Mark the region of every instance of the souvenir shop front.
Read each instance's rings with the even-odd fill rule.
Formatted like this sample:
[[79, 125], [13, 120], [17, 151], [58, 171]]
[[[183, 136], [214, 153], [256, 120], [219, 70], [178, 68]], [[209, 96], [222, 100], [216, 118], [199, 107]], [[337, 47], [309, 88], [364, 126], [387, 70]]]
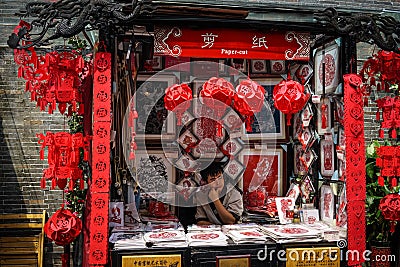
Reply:
[[[46, 95], [38, 103], [43, 109], [56, 110], [56, 102], [60, 112], [77, 113], [83, 116], [83, 133], [75, 147], [84, 149], [84, 159], [90, 167], [84, 222], [86, 226], [84, 252], [85, 265], [130, 266], [291, 266], [357, 266], [364, 262], [363, 257], [343, 257], [348, 250], [361, 254], [366, 250], [365, 229], [365, 159], [363, 107], [366, 94], [361, 78], [356, 75], [356, 42], [373, 40], [387, 50], [397, 50], [370, 29], [356, 26], [378, 19], [372, 16], [360, 20], [349, 13], [338, 14], [334, 8], [323, 11], [269, 9], [261, 5], [221, 6], [180, 2], [171, 4], [154, 1], [150, 3], [118, 5], [121, 9], [107, 9], [107, 5], [97, 4], [96, 15], [88, 8], [81, 8], [81, 16], [91, 15], [93, 20], [69, 25], [60, 16], [54, 35], [49, 38], [68, 37], [82, 33], [87, 37], [87, 26], [99, 27], [99, 38], [94, 45], [89, 63], [66, 64], [67, 56], [57, 58], [60, 72], [71, 69], [82, 75], [80, 85], [60, 79], [52, 102]], [[202, 205], [216, 209], [208, 194], [212, 187], [202, 175], [202, 171], [216, 164], [222, 168], [225, 194], [235, 190], [240, 196], [240, 217], [232, 224], [197, 226], [198, 207]], [[8, 42], [11, 47], [24, 47], [32, 59], [34, 38], [25, 39], [32, 27], [22, 23]], [[66, 180], [83, 184], [78, 171], [66, 179], [44, 174], [43, 186], [49, 178], [54, 186], [63, 187]], [[29, 8], [30, 16], [39, 16], [63, 6], [60, 2], [42, 6], [42, 13]], [[50, 147], [63, 141], [42, 135], [42, 147]], [[70, 100], [61, 88], [70, 88], [74, 93]], [[21, 66], [35, 63], [20, 60]], [[31, 78], [31, 92], [37, 93]], [[208, 196], [206, 201], [201, 201], [201, 194]]]

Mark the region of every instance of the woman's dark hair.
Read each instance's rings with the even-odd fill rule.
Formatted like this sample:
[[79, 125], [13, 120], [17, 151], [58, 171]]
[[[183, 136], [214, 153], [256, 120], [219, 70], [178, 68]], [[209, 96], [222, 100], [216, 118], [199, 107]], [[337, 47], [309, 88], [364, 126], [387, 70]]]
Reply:
[[214, 176], [220, 174], [218, 173], [223, 173], [223, 166], [221, 165], [222, 164], [217, 162], [213, 162], [206, 168], [200, 171], [201, 176], [203, 180], [207, 180], [207, 177], [210, 176]]

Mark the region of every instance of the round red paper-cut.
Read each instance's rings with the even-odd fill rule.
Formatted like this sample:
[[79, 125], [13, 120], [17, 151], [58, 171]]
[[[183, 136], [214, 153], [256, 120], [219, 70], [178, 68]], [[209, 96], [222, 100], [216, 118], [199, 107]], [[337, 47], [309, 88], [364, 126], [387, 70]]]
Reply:
[[68, 209], [61, 208], [54, 213], [49, 219], [44, 226], [44, 230], [48, 238], [54, 241], [58, 245], [63, 246], [71, 243], [80, 233], [82, 229], [82, 221], [77, 217]]

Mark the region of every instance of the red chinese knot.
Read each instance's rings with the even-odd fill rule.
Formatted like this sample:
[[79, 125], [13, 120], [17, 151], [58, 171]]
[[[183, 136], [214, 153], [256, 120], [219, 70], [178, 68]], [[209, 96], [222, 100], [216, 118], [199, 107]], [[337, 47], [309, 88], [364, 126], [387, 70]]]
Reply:
[[44, 230], [48, 238], [54, 241], [58, 245], [62, 246], [70, 244], [80, 233], [82, 229], [82, 221], [77, 217], [69, 210], [62, 208], [56, 211], [49, 219], [44, 226]]

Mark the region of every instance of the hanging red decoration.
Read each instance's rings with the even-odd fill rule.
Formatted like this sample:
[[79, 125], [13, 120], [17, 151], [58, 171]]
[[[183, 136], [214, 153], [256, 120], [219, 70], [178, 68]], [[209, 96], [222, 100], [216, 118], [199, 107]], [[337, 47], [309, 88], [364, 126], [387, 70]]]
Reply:
[[391, 193], [393, 194], [389, 194], [382, 198], [379, 205], [379, 209], [381, 210], [383, 217], [391, 222], [391, 230], [389, 230], [393, 233], [395, 231], [395, 227], [396, 223], [400, 220], [400, 195], [396, 193]]
[[[208, 81], [204, 83], [200, 92], [200, 96], [204, 104], [208, 107], [213, 109], [216, 116], [216, 119], [220, 120], [224, 114], [227, 107], [231, 106], [234, 95], [234, 88], [232, 84], [223, 78], [212, 77]], [[222, 136], [222, 123], [218, 121], [217, 126], [217, 136]]]
[[364, 84], [363, 89], [370, 92], [372, 88], [376, 88], [378, 91], [383, 90], [387, 92], [390, 91], [391, 86], [400, 82], [400, 55], [394, 52], [388, 51], [380, 50], [374, 55], [369, 59], [365, 61], [363, 66], [360, 71], [360, 75]]
[[287, 125], [290, 125], [290, 122], [292, 114], [296, 113], [302, 109], [307, 102], [310, 95], [304, 93], [304, 86], [299, 83], [299, 82], [291, 80], [285, 81], [287, 80], [283, 80], [276, 85], [273, 90], [273, 98], [275, 107], [286, 115], [286, 119]]
[[[79, 52], [74, 50], [61, 52], [55, 51], [47, 53], [45, 56], [38, 56], [33, 47], [25, 49], [14, 49], [14, 60], [18, 66], [18, 77], [23, 77], [26, 81], [26, 91], [31, 92], [31, 101], [37, 101], [37, 104], [43, 112], [47, 107], [49, 115], [57, 108], [57, 102], [59, 111], [63, 114], [68, 110], [67, 115], [70, 116], [73, 112], [77, 112], [83, 115], [83, 104], [80, 104], [78, 109], [78, 103], [82, 103], [82, 95], [81, 80], [89, 74], [88, 62], [85, 61]], [[14, 32], [23, 26], [30, 28], [28, 23], [21, 21], [19, 26], [15, 28]]]
[[381, 146], [377, 148], [377, 153], [378, 157], [376, 160], [376, 165], [380, 170], [380, 174], [381, 174], [378, 178], [378, 185], [385, 186], [384, 178], [386, 176], [392, 187], [397, 186], [397, 177], [400, 176], [400, 147], [396, 146]]
[[[362, 83], [361, 79], [358, 75], [352, 74], [347, 74], [343, 76], [344, 84], [344, 132], [345, 136], [346, 174], [346, 183], [347, 213], [348, 217], [347, 224], [347, 234], [348, 238], [347, 249], [361, 254], [366, 250], [366, 232], [365, 209], [366, 187], [365, 149], [364, 128], [363, 91], [361, 87]], [[362, 257], [358, 258], [353, 257], [347, 261], [349, 266], [360, 266], [364, 260]]]
[[80, 233], [82, 229], [82, 221], [77, 217], [69, 210], [62, 207], [53, 214], [46, 223], [44, 227], [44, 230], [48, 238], [53, 241], [58, 245], [62, 246], [70, 244]]
[[[400, 126], [400, 97], [396, 96], [394, 97], [386, 96], [376, 100], [378, 111], [377, 109], [376, 118], [377, 120], [382, 119], [381, 123], [381, 127], [379, 131], [379, 137], [384, 138], [384, 129], [389, 129], [389, 133], [391, 138], [397, 138], [397, 130]], [[382, 112], [382, 116], [380, 116], [380, 109]]]
[[166, 109], [175, 112], [177, 117], [177, 125], [181, 125], [182, 114], [190, 107], [192, 98], [192, 91], [190, 87], [186, 84], [175, 84], [165, 89], [164, 104]]
[[41, 144], [40, 159], [44, 161], [44, 151], [45, 147], [48, 147], [48, 168], [43, 171], [43, 176], [41, 182], [41, 187], [45, 188], [46, 184], [46, 180], [51, 180], [52, 184], [51, 188], [54, 189], [57, 185], [60, 189], [64, 189], [67, 184], [67, 179], [71, 179], [69, 186], [71, 191], [78, 179], [80, 187], [83, 190], [84, 184], [82, 169], [79, 168], [80, 156], [80, 150], [84, 148], [84, 155], [88, 155], [88, 148], [89, 140], [83, 137], [82, 133], [71, 134], [66, 132], [52, 133], [47, 131], [46, 135], [40, 134], [36, 135], [39, 139], [38, 143]]
[[245, 79], [247, 80], [242, 80], [236, 88], [236, 92], [234, 96], [234, 101], [233, 106], [239, 114], [245, 117], [246, 126], [246, 130], [249, 132], [253, 131], [251, 125], [254, 119], [254, 113], [260, 112], [263, 106], [264, 101], [265, 89], [260, 85], [254, 81], [250, 79]]

